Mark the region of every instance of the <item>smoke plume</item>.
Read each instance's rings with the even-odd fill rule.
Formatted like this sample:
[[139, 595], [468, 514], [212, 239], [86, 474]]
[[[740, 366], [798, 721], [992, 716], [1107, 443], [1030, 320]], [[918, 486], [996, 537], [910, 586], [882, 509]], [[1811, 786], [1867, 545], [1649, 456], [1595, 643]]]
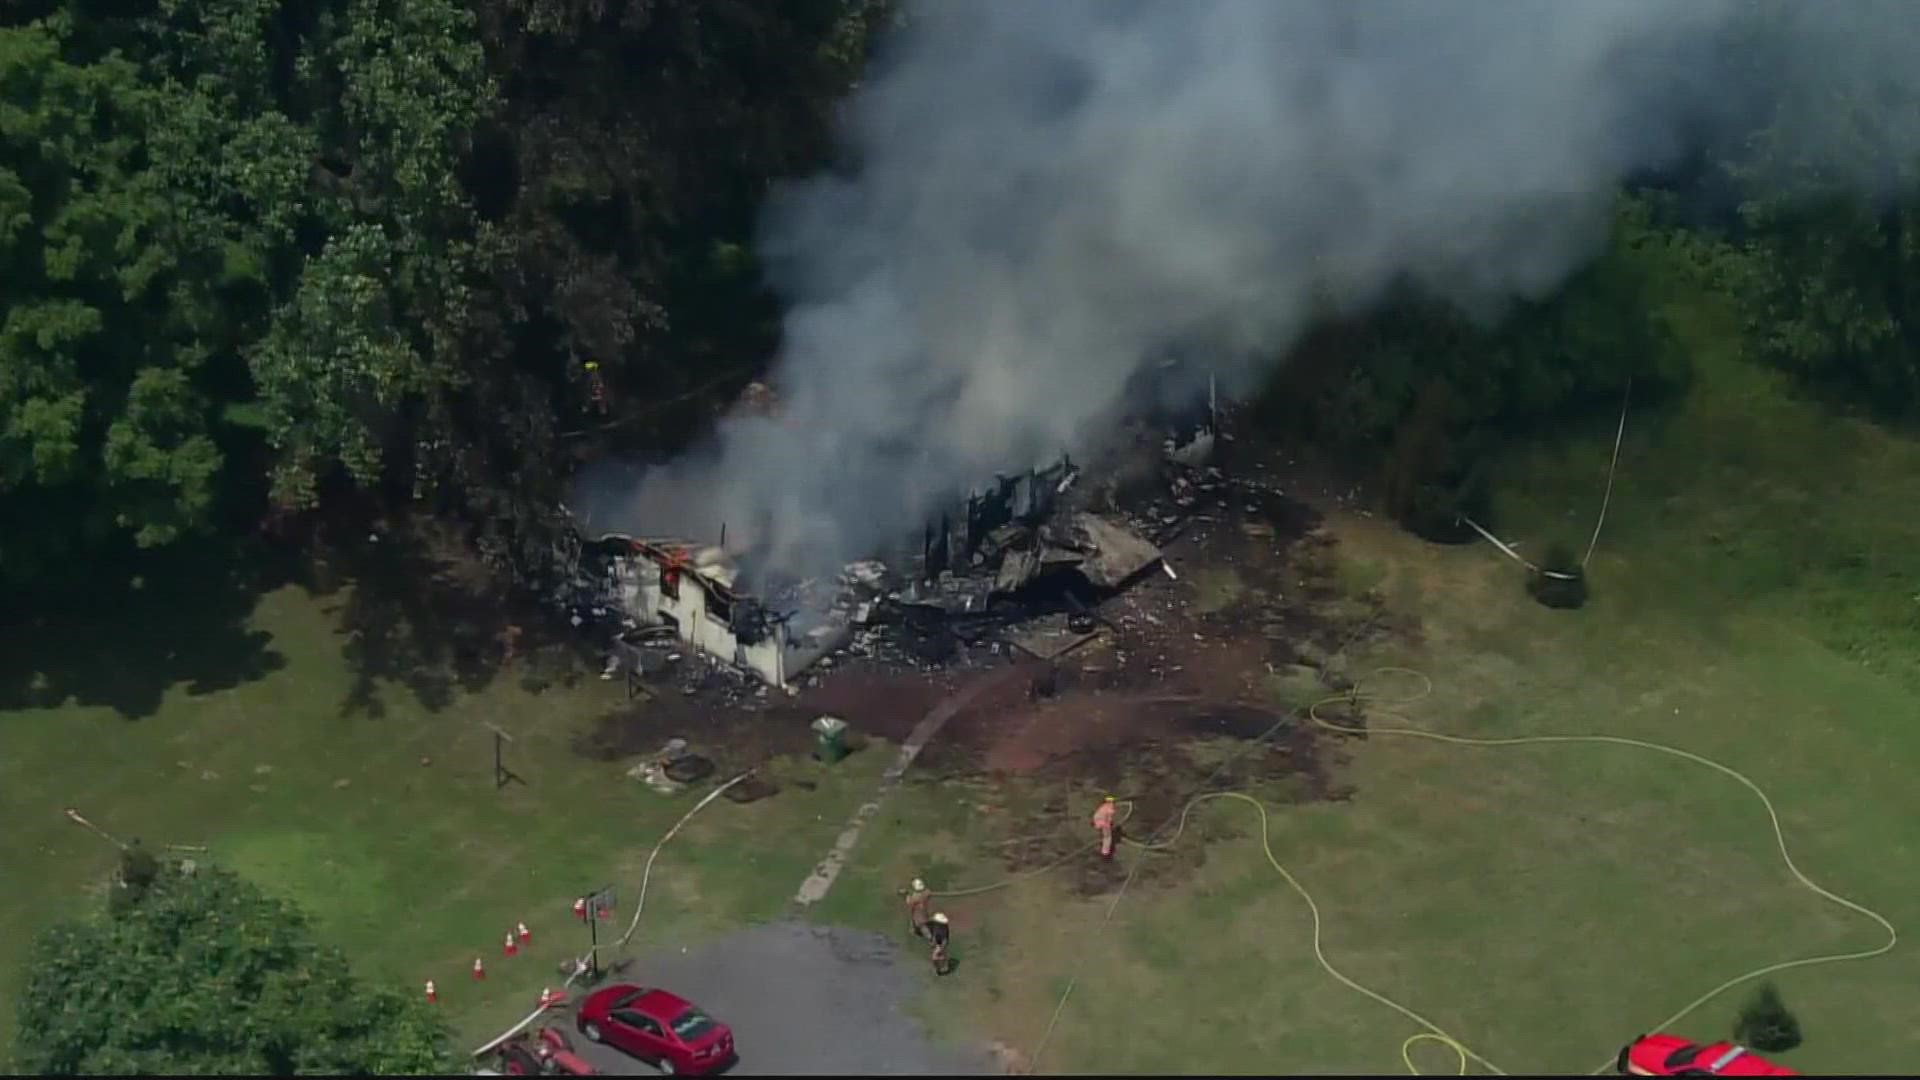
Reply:
[[1549, 291], [1603, 244], [1615, 185], [1834, 63], [1919, 64], [1872, 20], [1913, 21], [1906, 7], [1826, 3], [1791, 10], [1779, 68], [1752, 72], [1725, 60], [1727, 37], [1744, 7], [1729, 0], [1455, 0], [976, 0], [923, 5], [886, 44], [844, 117], [849, 167], [781, 190], [767, 210], [759, 251], [787, 307], [783, 352], [772, 377], [780, 412], [724, 419], [707, 444], [639, 480], [590, 477], [575, 497], [596, 527], [713, 539], [722, 522], [768, 566], [813, 573], [916, 533], [928, 514], [994, 474], [1047, 463], [1110, 425], [1132, 375], [1167, 348], [1199, 345], [1226, 393], [1249, 385], [1318, 317], [1364, 309], [1402, 277], [1478, 311]]

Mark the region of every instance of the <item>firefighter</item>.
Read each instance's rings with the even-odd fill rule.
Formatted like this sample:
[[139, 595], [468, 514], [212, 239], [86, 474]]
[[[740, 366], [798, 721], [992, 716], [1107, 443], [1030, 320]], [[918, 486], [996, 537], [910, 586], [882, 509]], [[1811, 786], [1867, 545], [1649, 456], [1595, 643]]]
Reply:
[[951, 969], [951, 961], [948, 949], [950, 930], [948, 917], [943, 913], [935, 912], [927, 922], [927, 929], [931, 942], [931, 959], [936, 975], [946, 975]]
[[903, 892], [911, 930], [916, 937], [927, 938], [931, 895], [923, 880], [916, 878], [911, 881], [909, 889]]
[[588, 377], [591, 400], [594, 408], [604, 416], [608, 411], [608, 402], [606, 386], [599, 372], [599, 365], [597, 361], [588, 361], [583, 365]]
[[1114, 851], [1117, 826], [1116, 819], [1116, 800], [1110, 793], [1103, 800], [1092, 816], [1091, 826], [1100, 833], [1100, 854], [1103, 859], [1112, 859]]

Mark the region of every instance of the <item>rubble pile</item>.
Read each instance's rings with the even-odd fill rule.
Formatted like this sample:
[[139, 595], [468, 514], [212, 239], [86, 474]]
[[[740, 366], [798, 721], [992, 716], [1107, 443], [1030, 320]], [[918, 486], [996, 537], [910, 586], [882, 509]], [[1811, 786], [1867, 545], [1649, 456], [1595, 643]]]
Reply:
[[1081, 471], [1066, 459], [1052, 468], [1001, 480], [994, 489], [970, 498], [957, 523], [949, 518], [930, 528], [920, 557], [905, 576], [875, 558], [850, 563], [841, 574], [830, 610], [854, 629], [848, 645], [818, 664], [829, 669], [837, 657], [856, 657], [923, 670], [995, 663], [1020, 652], [1047, 659], [1099, 627], [1095, 609], [1156, 567], [1164, 568], [1160, 545], [1176, 534], [1203, 500], [1219, 499], [1231, 485], [1220, 469], [1207, 465], [1216, 436], [1209, 426], [1182, 443], [1168, 438], [1149, 464], [1150, 482], [1124, 492], [1109, 484], [1076, 485]]
[[[1160, 551], [1202, 507], [1228, 497], [1232, 484], [1213, 461], [1216, 414], [1210, 410], [1205, 421], [1167, 438], [1164, 428], [1136, 438], [1132, 454], [1096, 481], [1081, 485], [1081, 469], [1065, 456], [1055, 465], [999, 479], [928, 525], [918, 555], [890, 564], [869, 558], [847, 564], [834, 579], [767, 583], [756, 595], [734, 592], [732, 573], [718, 578], [712, 549], [694, 550], [690, 569], [722, 587], [724, 598], [708, 604], [744, 647], [780, 631], [789, 657], [780, 688], [792, 693], [852, 658], [921, 670], [1002, 662], [1017, 649], [1031, 654], [1095, 630], [1094, 608], [1157, 568], [1174, 578]], [[574, 625], [605, 637], [610, 658], [604, 678], [630, 672], [648, 683], [670, 682], [685, 694], [715, 695], [742, 702], [768, 697], [769, 684], [744, 672], [735, 659], [711, 656], [677, 627], [658, 625], [651, 612], [628, 612], [634, 592], [632, 563], [656, 542], [609, 537], [579, 544], [556, 599], [568, 608]]]

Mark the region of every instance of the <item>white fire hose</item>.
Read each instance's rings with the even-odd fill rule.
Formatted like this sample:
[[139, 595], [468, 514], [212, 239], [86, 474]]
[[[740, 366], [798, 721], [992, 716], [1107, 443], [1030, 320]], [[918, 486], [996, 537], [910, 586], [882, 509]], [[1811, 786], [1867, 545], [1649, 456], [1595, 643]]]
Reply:
[[[663, 847], [693, 817], [728, 789], [750, 776], [753, 770], [749, 769], [737, 775], [716, 788], [690, 809], [657, 843], [648, 858], [636, 903], [635, 914], [626, 932], [615, 944], [616, 948], [623, 947], [635, 934], [642, 913], [653, 864]], [[472, 1052], [474, 1058], [483, 1057], [519, 1034], [545, 1013], [564, 1004], [564, 999], [539, 1006], [520, 1021], [492, 1040]], [[569, 987], [590, 969], [589, 955], [574, 960], [574, 969], [563, 984], [563, 988]]]

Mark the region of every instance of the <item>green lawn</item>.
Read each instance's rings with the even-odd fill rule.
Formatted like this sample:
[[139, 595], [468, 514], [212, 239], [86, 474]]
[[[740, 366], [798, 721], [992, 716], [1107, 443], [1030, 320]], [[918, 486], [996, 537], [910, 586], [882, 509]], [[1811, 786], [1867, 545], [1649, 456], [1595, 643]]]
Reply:
[[[589, 679], [532, 693], [508, 677], [471, 692], [452, 690], [436, 709], [407, 687], [377, 679], [370, 690], [383, 710], [342, 711], [357, 679], [343, 656], [338, 594], [324, 599], [290, 585], [265, 595], [244, 623], [256, 647], [281, 658], [256, 677], [175, 682], [131, 719], [106, 706], [50, 703], [0, 713], [0, 782], [10, 817], [3, 843], [7, 885], [0, 899], [0, 1008], [8, 1030], [32, 930], [85, 911], [114, 864], [114, 850], [61, 815], [69, 805], [123, 837], [208, 847], [206, 857], [302, 904], [315, 917], [323, 939], [341, 945], [364, 974], [417, 990], [428, 977], [439, 983], [442, 1006], [464, 1040], [490, 1034], [525, 1012], [564, 956], [584, 950], [585, 935], [568, 911], [576, 894], [604, 883], [619, 885], [624, 930], [646, 854], [704, 790], [664, 797], [621, 775], [626, 763], [592, 763], [570, 749], [574, 734], [620, 701], [619, 683]], [[788, 782], [779, 796], [743, 806], [719, 799], [683, 830], [659, 858], [638, 944], [688, 938], [777, 913], [873, 783], [890, 752], [878, 746], [829, 771], [807, 762], [781, 763], [787, 780], [813, 780], [814, 790]], [[507, 764], [527, 782], [494, 790], [491, 739], [483, 720], [515, 733]], [[535, 932], [534, 947], [512, 961], [500, 958], [501, 936], [521, 919]], [[489, 979], [477, 989], [467, 974], [475, 954], [485, 956]], [[94, 658], [102, 681], [113, 678], [109, 649]]]
[[[1427, 546], [1372, 518], [1334, 519], [1348, 590], [1375, 589], [1420, 622], [1420, 636], [1348, 666], [1408, 665], [1432, 677], [1432, 695], [1404, 710], [1404, 723], [1462, 735], [1608, 733], [1672, 743], [1737, 767], [1771, 792], [1802, 870], [1911, 931], [1920, 925], [1920, 861], [1910, 840], [1920, 793], [1906, 778], [1920, 748], [1920, 445], [1794, 402], [1776, 380], [1727, 354], [1734, 330], [1709, 303], [1672, 311], [1703, 375], [1685, 402], [1634, 412], [1585, 610], [1550, 612], [1524, 596], [1520, 570], [1487, 545]], [[518, 1015], [580, 935], [565, 907], [583, 887], [616, 880], [628, 905], [646, 851], [693, 797], [663, 798], [570, 751], [570, 738], [619, 694], [597, 679], [533, 694], [505, 679], [472, 691], [359, 681], [343, 655], [334, 605], [291, 586], [268, 594], [221, 649], [276, 653], [236, 674], [203, 664], [124, 716], [102, 705], [44, 704], [0, 713], [0, 784], [11, 816], [0, 850], [10, 887], [0, 899], [0, 1004], [9, 1011], [30, 929], [75, 912], [110, 869], [113, 852], [60, 817], [64, 805], [151, 843], [208, 844], [212, 857], [303, 903], [372, 978], [440, 981], [447, 1012], [469, 1038]], [[1762, 809], [1745, 789], [1699, 766], [1623, 747], [1562, 746], [1474, 749], [1382, 736], [1350, 747], [1351, 802], [1275, 807], [1274, 850], [1321, 905], [1326, 955], [1352, 978], [1417, 1010], [1508, 1071], [1583, 1072], [1723, 978], [1779, 959], [1875, 946], [1880, 931], [1795, 885], [1777, 859]], [[1204, 858], [1162, 855], [1101, 929], [1109, 900], [1069, 891], [1063, 872], [942, 904], [955, 916], [961, 969], [922, 1002], [941, 1033], [1034, 1049], [1071, 977], [1080, 976], [1039, 1065], [1050, 1072], [1399, 1072], [1410, 1021], [1338, 984], [1314, 963], [1307, 908], [1261, 857], [1251, 808], [1215, 802], [1194, 813]], [[690, 937], [777, 912], [887, 764], [879, 746], [830, 771], [789, 763], [819, 782], [743, 808], [719, 802], [661, 857], [643, 941]], [[1004, 875], [998, 840], [1050, 830], [1085, 837], [1086, 788], [1066, 820], [1040, 809], [1056, 792], [909, 778], [873, 825], [816, 920], [902, 931], [895, 889], [917, 873], [941, 888], [983, 885]], [[1808, 1039], [1786, 1062], [1806, 1072], [1910, 1072], [1920, 1047], [1908, 1015], [1920, 1001], [1920, 962], [1906, 945], [1885, 958], [1784, 973], [1776, 979]], [[1535, 555], [1557, 538], [1584, 548], [1604, 479], [1611, 422], [1508, 463], [1497, 530]], [[494, 791], [486, 719], [517, 732], [513, 764], [529, 784]], [[1676, 1025], [1700, 1039], [1728, 1034], [1739, 990]], [[112, 652], [77, 649], [52, 685], [84, 685], [89, 662], [112, 681]], [[498, 935], [524, 917], [537, 932], [534, 958], [500, 961]], [[1452, 1055], [1428, 1043], [1411, 1051], [1424, 1072], [1452, 1071]], [[1235, 581], [1198, 574], [1206, 603], [1224, 602]], [[476, 951], [494, 973], [482, 991], [464, 977]], [[341, 707], [371, 692], [385, 713]]]
[[[1551, 612], [1525, 597], [1521, 570], [1489, 546], [1426, 546], [1374, 518], [1342, 517], [1331, 524], [1354, 576], [1420, 619], [1422, 634], [1350, 666], [1407, 665], [1432, 677], [1432, 695], [1376, 722], [1475, 736], [1603, 732], [1674, 744], [1739, 768], [1773, 796], [1799, 867], [1820, 883], [1920, 933], [1920, 857], [1910, 839], [1920, 794], [1907, 776], [1920, 754], [1920, 445], [1797, 403], [1776, 380], [1727, 354], [1731, 329], [1709, 304], [1673, 312], [1703, 372], [1688, 400], [1632, 416], [1612, 508], [1592, 566], [1593, 601], [1581, 612]], [[1584, 1072], [1724, 979], [1780, 959], [1876, 947], [1885, 933], [1798, 886], [1780, 863], [1762, 806], [1741, 786], [1700, 766], [1631, 748], [1584, 745], [1475, 749], [1381, 736], [1351, 747], [1352, 802], [1273, 809], [1275, 851], [1320, 903], [1327, 956], [1351, 977], [1425, 1015], [1509, 1072]], [[1079, 899], [1049, 877], [950, 905], [966, 918], [965, 975], [937, 986], [932, 1017], [954, 1035], [980, 1026], [1024, 1052], [1040, 1041], [1070, 976], [1080, 976], [1039, 1066], [1046, 1071], [1201, 1072], [1403, 1072], [1401, 1045], [1417, 1026], [1333, 981], [1313, 960], [1308, 910], [1259, 854], [1256, 813], [1242, 804], [1213, 803], [1195, 812], [1219, 834], [1196, 869], [1131, 891], [1103, 933], [1107, 898]], [[1920, 1001], [1920, 960], [1906, 944], [1883, 958], [1787, 972], [1775, 978], [1808, 1040], [1784, 1060], [1807, 1072], [1910, 1072], [1920, 1049], [1910, 1014]], [[1611, 424], [1514, 461], [1503, 478], [1498, 531], [1534, 555], [1562, 537], [1582, 551], [1597, 510], [1613, 433]], [[885, 886], [920, 862], [969, 879], [997, 873], [988, 819], [954, 812], [950, 791], [918, 787], [882, 826], [907, 835], [874, 845], [846, 878]], [[1744, 988], [1708, 1003], [1675, 1027], [1701, 1039], [1727, 1037]], [[893, 907], [850, 896], [838, 916], [899, 930]], [[1452, 1072], [1453, 1054], [1429, 1042], [1411, 1050], [1423, 1072]]]

